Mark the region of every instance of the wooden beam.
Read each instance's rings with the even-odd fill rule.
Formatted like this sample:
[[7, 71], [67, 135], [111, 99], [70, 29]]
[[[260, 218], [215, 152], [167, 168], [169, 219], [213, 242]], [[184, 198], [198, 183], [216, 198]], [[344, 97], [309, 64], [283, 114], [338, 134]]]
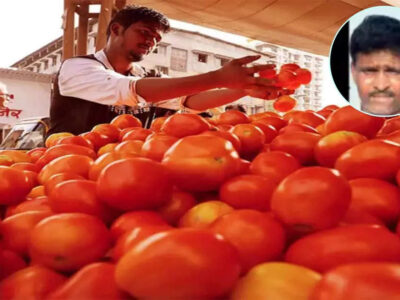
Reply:
[[86, 55], [87, 53], [88, 32], [88, 21], [89, 5], [85, 4], [84, 4], [80, 6], [80, 10], [82, 13], [79, 17], [78, 37], [77, 46], [77, 55]]
[[116, 6], [117, 10], [120, 10], [126, 6], [126, 2], [128, 1], [125, 0], [115, 0], [115, 8]]
[[107, 27], [111, 19], [114, 0], [102, 0], [101, 7], [98, 24], [98, 29], [96, 41], [96, 51], [98, 51], [102, 49], [106, 44], [107, 39], [106, 37], [106, 33]]
[[63, 21], [63, 25], [62, 25], [64, 33], [63, 40], [63, 51], [62, 60], [64, 60], [74, 56], [74, 17], [75, 9], [74, 5], [71, 0], [64, 0], [64, 8]]

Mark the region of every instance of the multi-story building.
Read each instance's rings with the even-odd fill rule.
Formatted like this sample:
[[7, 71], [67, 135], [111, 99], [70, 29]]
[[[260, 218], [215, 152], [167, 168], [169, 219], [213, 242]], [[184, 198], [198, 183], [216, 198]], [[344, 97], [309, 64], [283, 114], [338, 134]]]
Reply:
[[[297, 62], [306, 67], [305, 63], [310, 64], [313, 68], [309, 68], [313, 73], [314, 77], [313, 84], [309, 87], [303, 87], [295, 94], [299, 95], [298, 109], [318, 109], [320, 102], [321, 84], [317, 84], [316, 74], [321, 73], [322, 67], [317, 63], [319, 58], [312, 55], [296, 54], [292, 51], [270, 44], [262, 44], [256, 48], [243, 46], [197, 32], [173, 28], [170, 33], [166, 34], [154, 53], [148, 56], [139, 64], [147, 70], [155, 70], [172, 77], [191, 75], [206, 72], [219, 68], [231, 59], [249, 55], [261, 54], [261, 58], [256, 64], [271, 62], [279, 65], [288, 62]], [[56, 73], [60, 66], [62, 55], [62, 39], [61, 37], [15, 63], [12, 67], [34, 72], [50, 74]], [[273, 110], [272, 101], [265, 101], [246, 96], [237, 101], [246, 107], [248, 113], [254, 113], [269, 110]], [[95, 51], [97, 23], [91, 22], [89, 29], [88, 54]]]

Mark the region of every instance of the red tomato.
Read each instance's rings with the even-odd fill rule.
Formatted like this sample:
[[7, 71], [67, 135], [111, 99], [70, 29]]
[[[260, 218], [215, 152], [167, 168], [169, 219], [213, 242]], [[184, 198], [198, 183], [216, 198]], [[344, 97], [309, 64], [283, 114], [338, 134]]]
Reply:
[[99, 124], [93, 127], [91, 131], [93, 132], [97, 132], [101, 135], [104, 135], [110, 138], [111, 142], [117, 142], [119, 139], [119, 134], [120, 130], [117, 126], [110, 124], [104, 123], [106, 124]]
[[130, 127], [142, 127], [142, 122], [137, 118], [130, 114], [123, 114], [115, 117], [110, 123], [112, 125], [113, 125], [122, 130], [123, 129]]
[[229, 125], [233, 125], [250, 123], [250, 119], [249, 118], [245, 113], [235, 110], [231, 110], [224, 112], [219, 115], [217, 121], [218, 125], [225, 125], [225, 124]]
[[4, 247], [22, 256], [28, 256], [28, 246], [30, 238], [31, 233], [35, 225], [43, 219], [52, 215], [52, 212], [46, 211], [31, 211], [29, 212], [24, 212], [16, 214], [7, 218], [2, 221], [1, 225], [2, 243]]
[[[0, 248], [0, 282], [4, 279], [8, 277], [12, 274], [19, 270], [20, 270], [26, 267], [26, 263], [25, 262], [20, 256], [15, 253], [11, 251], [6, 249]], [[0, 289], [0, 296], [1, 294], [1, 287]]]
[[32, 231], [29, 251], [32, 261], [59, 271], [75, 271], [87, 264], [98, 260], [105, 255], [106, 251], [110, 248], [111, 240], [110, 234], [106, 226], [97, 218], [90, 215], [79, 213], [62, 213], [44, 219], [35, 226]]
[[79, 179], [75, 179], [62, 182], [54, 187], [49, 195], [49, 202], [52, 210], [57, 213], [83, 213], [95, 216], [107, 223], [113, 219], [116, 213], [111, 209], [98, 200], [98, 197], [96, 191], [96, 182]]
[[123, 300], [128, 298], [116, 285], [114, 277], [115, 267], [113, 264], [104, 262], [99, 262], [97, 263], [89, 264], [81, 269], [77, 272], [48, 296], [45, 300], [68, 299], [85, 299], [87, 300], [104, 299]]
[[285, 232], [283, 226], [271, 216], [257, 211], [249, 210], [236, 210], [219, 218], [209, 227], [215, 232], [222, 235], [225, 239], [233, 244], [239, 253], [244, 273], [245, 273], [257, 264], [264, 262], [278, 259], [283, 251], [285, 244]]
[[237, 153], [234, 149], [232, 144], [223, 138], [212, 136], [199, 135], [185, 137], [174, 144], [165, 154], [162, 163], [169, 171], [174, 182], [178, 188], [188, 191], [210, 191], [217, 190], [223, 182], [237, 174], [239, 169], [240, 161]]
[[234, 134], [240, 139], [241, 145], [241, 152], [240, 150], [241, 157], [248, 158], [252, 158], [258, 154], [262, 149], [265, 142], [265, 135], [263, 131], [255, 125], [251, 124], [238, 124], [233, 127], [230, 131]]
[[391, 133], [395, 131], [400, 130], [400, 116], [398, 116], [396, 117], [390, 118], [385, 120], [384, 124], [378, 133], [377, 136], [390, 134]]
[[194, 206], [185, 213], [179, 221], [178, 227], [207, 228], [211, 224], [220, 217], [234, 210], [231, 206], [221, 201], [209, 200], [198, 204]]
[[352, 211], [364, 211], [376, 217], [388, 225], [393, 225], [400, 218], [400, 190], [397, 186], [382, 180], [371, 178], [360, 178], [349, 181], [352, 191], [351, 204], [349, 210]]
[[27, 152], [25, 153], [29, 155], [31, 159], [31, 163], [36, 163], [36, 162], [44, 153], [47, 149], [48, 148], [42, 147], [38, 148], [37, 148], [30, 150]]
[[149, 158], [156, 161], [161, 162], [163, 158], [165, 153], [178, 139], [178, 138], [173, 136], [165, 135], [157, 134], [159, 135], [154, 135], [149, 139], [146, 140], [141, 149], [141, 154], [145, 157]]
[[365, 211], [361, 210], [351, 210], [349, 209], [344, 217], [341, 221], [339, 225], [343, 226], [357, 224], [363, 224], [376, 225], [385, 226], [385, 224], [378, 218]]
[[310, 299], [313, 300], [338, 300], [361, 299], [383, 299], [387, 300], [392, 299], [397, 299], [400, 294], [400, 264], [388, 263], [355, 263], [341, 266], [331, 270], [325, 274], [317, 285]]
[[262, 130], [265, 136], [265, 143], [270, 143], [278, 134], [277, 130], [271, 125], [269, 125], [255, 121], [251, 124], [256, 126]]
[[274, 150], [286, 152], [292, 155], [303, 165], [310, 165], [315, 162], [314, 153], [314, 147], [318, 142], [321, 136], [318, 134], [306, 132], [290, 132], [278, 136], [271, 142], [270, 147], [271, 150]]
[[391, 262], [398, 262], [400, 259], [400, 238], [383, 227], [374, 225], [349, 225], [319, 232], [303, 237], [292, 244], [286, 252], [285, 261], [304, 266], [320, 272], [326, 272], [333, 268], [347, 263], [364, 262], [376, 262], [380, 261]]
[[366, 141], [368, 139], [359, 133], [347, 131], [338, 131], [327, 135], [321, 138], [315, 146], [314, 152], [317, 162], [322, 166], [330, 167], [334, 167], [337, 158], [343, 153], [354, 146]]
[[338, 224], [341, 219], [345, 214], [350, 204], [351, 194], [351, 189], [349, 184], [345, 178], [336, 170], [322, 167], [310, 167], [300, 169], [287, 176], [279, 185], [275, 191], [271, 199], [271, 211], [286, 225], [295, 232], [306, 233], [332, 227]]
[[1, 299], [45, 299], [47, 295], [60, 286], [66, 281], [67, 278], [54, 271], [43, 266], [35, 265], [22, 269], [3, 280], [0, 284], [0, 291]]
[[49, 163], [41, 170], [39, 174], [38, 179], [41, 184], [45, 184], [46, 181], [52, 176], [59, 173], [70, 173], [78, 175], [87, 178], [90, 169], [93, 163], [93, 159], [83, 155], [70, 154], [72, 155], [67, 155], [57, 158], [53, 160]]
[[295, 111], [295, 113], [291, 115], [285, 114], [287, 120], [288, 120], [289, 124], [292, 124], [297, 123], [307, 125], [312, 127], [315, 128], [319, 125], [324, 124], [325, 120], [322, 116], [317, 114], [317, 113], [309, 111]]
[[295, 99], [287, 95], [283, 95], [285, 96], [280, 96], [273, 104], [274, 109], [280, 112], [286, 112], [291, 110], [295, 107], [297, 103]]
[[241, 142], [237, 135], [229, 131], [217, 130], [211, 131], [213, 130], [209, 130], [202, 133], [202, 135], [213, 136], [217, 136], [225, 139], [231, 142], [235, 150], [239, 153], [240, 153], [241, 147]]
[[280, 151], [271, 151], [269, 152], [261, 153], [251, 162], [250, 169], [251, 173], [267, 177], [274, 180], [278, 183], [291, 173], [300, 168], [301, 166], [299, 162], [293, 156], [288, 153]]
[[181, 114], [175, 114], [168, 117], [163, 124], [160, 130], [168, 135], [178, 137], [176, 138], [181, 138], [186, 136], [195, 135], [210, 129], [210, 126], [208, 122], [204, 120], [201, 116], [194, 114], [183, 113]]
[[361, 112], [355, 109], [351, 106], [346, 106], [336, 110], [330, 115], [326, 121], [325, 126], [326, 132], [327, 134], [338, 131], [343, 130], [356, 132], [369, 138], [373, 138], [381, 128], [384, 122], [384, 118], [371, 116], [367, 114]]
[[97, 193], [101, 201], [114, 208], [122, 211], [144, 209], [152, 209], [157, 208], [169, 201], [172, 193], [172, 187], [167, 169], [159, 163], [146, 158], [130, 158], [117, 161], [105, 167], [98, 178], [97, 183]]
[[123, 234], [136, 228], [136, 227], [151, 226], [168, 226], [167, 222], [162, 218], [160, 214], [152, 211], [134, 211], [128, 212], [123, 214], [116, 219], [113, 223], [110, 229], [113, 239], [116, 240]]
[[31, 200], [25, 201], [19, 204], [13, 208], [11, 214], [6, 214], [5, 218], [6, 217], [20, 213], [32, 211], [43, 211], [52, 212], [47, 196], [42, 196]]
[[265, 211], [270, 209], [270, 199], [274, 190], [277, 186], [276, 180], [258, 175], [239, 175], [241, 176], [234, 177], [226, 181], [220, 188], [219, 194], [220, 200], [237, 209], [242, 209], [244, 208]]
[[122, 257], [117, 265], [115, 275], [117, 285], [134, 297], [140, 298], [177, 299], [210, 299], [220, 297], [229, 292], [239, 277], [240, 269], [240, 261], [235, 248], [227, 241], [207, 230], [189, 229], [180, 229], [157, 234], [139, 244]]
[[90, 148], [90, 149], [94, 149], [94, 147], [91, 141], [81, 136], [68, 136], [70, 137], [65, 137], [61, 138], [56, 141], [55, 145], [64, 144], [71, 144], [78, 145]]
[[386, 180], [391, 180], [395, 178], [397, 172], [400, 168], [400, 144], [395, 143], [383, 140], [370, 140], [353, 147], [342, 154], [336, 161], [335, 166], [343, 175], [349, 179], [368, 177]]
[[296, 78], [301, 84], [305, 84], [305, 85], [310, 83], [312, 78], [312, 75], [310, 71], [309, 70], [300, 68], [295, 71], [296, 73]]
[[171, 198], [169, 202], [167, 202], [164, 206], [160, 207], [158, 211], [161, 216], [171, 225], [175, 226], [183, 215], [190, 209], [196, 205], [196, 200], [192, 194], [186, 192], [174, 191]]
[[26, 195], [28, 195], [33, 186], [24, 172], [13, 168], [4, 166], [0, 166], [0, 205], [14, 205], [19, 203], [25, 200]]
[[279, 131], [279, 130], [287, 125], [287, 121], [282, 119], [283, 118], [272, 116], [266, 116], [257, 120], [258, 123], [262, 123], [266, 125], [272, 125], [275, 129]]
[[308, 125], [297, 123], [292, 123], [280, 129], [279, 132], [280, 135], [286, 133], [293, 132], [297, 132], [301, 131], [305, 132], [318, 133], [318, 131], [312, 127]]
[[90, 169], [89, 172], [88, 176], [90, 180], [96, 181], [98, 178], [102, 170], [107, 166], [117, 160], [118, 160], [122, 159], [120, 155], [113, 151], [104, 154], [100, 156], [95, 160]]
[[142, 140], [126, 140], [122, 142], [121, 142], [115, 146], [115, 147], [112, 151], [118, 156], [122, 158], [130, 158], [137, 157], [141, 156], [142, 152], [142, 148], [144, 143]]
[[74, 173], [60, 172], [62, 173], [57, 173], [49, 177], [44, 184], [45, 194], [49, 195], [56, 185], [65, 181], [75, 179], [85, 179], [82, 176]]
[[11, 165], [12, 168], [20, 170], [25, 171], [25, 170], [34, 172], [36, 173], [40, 171], [37, 166], [33, 163], [23, 162], [19, 162], [21, 163], [15, 163]]
[[148, 136], [154, 132], [152, 130], [138, 127], [135, 127], [126, 132], [120, 140], [123, 141], [134, 140], [145, 141]]
[[80, 135], [81, 136], [87, 140], [92, 144], [94, 148], [92, 149], [97, 152], [100, 148], [109, 143], [111, 143], [111, 139], [107, 136], [99, 134], [101, 133], [95, 132], [87, 132]]

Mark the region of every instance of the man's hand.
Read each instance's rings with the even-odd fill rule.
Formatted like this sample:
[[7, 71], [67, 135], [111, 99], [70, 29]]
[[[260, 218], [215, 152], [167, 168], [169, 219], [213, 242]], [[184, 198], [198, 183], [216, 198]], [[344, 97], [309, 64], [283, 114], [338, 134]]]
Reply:
[[273, 100], [278, 98], [279, 96], [279, 90], [281, 90], [277, 87], [271, 86], [266, 87], [260, 86], [256, 86], [258, 87], [253, 87], [249, 89], [244, 90], [247, 95], [256, 98], [258, 98], [266, 100]]
[[274, 84], [274, 80], [258, 77], [254, 77], [254, 74], [267, 69], [271, 69], [275, 67], [275, 65], [271, 64], [258, 65], [250, 67], [245, 66], [261, 57], [258, 55], [256, 56], [248, 56], [232, 60], [216, 71], [216, 76], [217, 84], [221, 87], [229, 88], [234, 89], [251, 90], [255, 90], [261, 87], [269, 87]]

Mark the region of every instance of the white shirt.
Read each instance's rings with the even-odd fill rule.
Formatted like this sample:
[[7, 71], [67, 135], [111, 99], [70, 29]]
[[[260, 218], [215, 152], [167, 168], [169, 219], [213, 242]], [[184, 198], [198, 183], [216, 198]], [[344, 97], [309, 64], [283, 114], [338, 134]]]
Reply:
[[[106, 70], [103, 65], [96, 60], [76, 57], [65, 61], [62, 65], [59, 75], [59, 87], [61, 95], [79, 98], [105, 105], [118, 106], [144, 107], [152, 105], [144, 99], [136, 93], [135, 85], [138, 80], [144, 77], [144, 71], [138, 64], [132, 64], [132, 72], [133, 76], [126, 76], [116, 72], [108, 60], [103, 49], [94, 54], [95, 58], [103, 63], [107, 68]], [[191, 110], [183, 106], [186, 96], [174, 99], [152, 103], [153, 106], [177, 110], [182, 109]]]

